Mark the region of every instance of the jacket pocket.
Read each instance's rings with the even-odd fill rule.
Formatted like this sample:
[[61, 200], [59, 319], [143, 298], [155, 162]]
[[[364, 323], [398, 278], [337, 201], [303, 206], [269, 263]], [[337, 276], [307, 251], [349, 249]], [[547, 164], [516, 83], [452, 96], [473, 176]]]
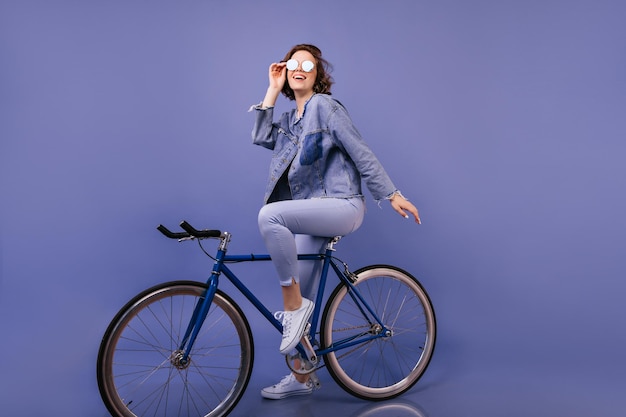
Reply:
[[322, 143], [323, 139], [323, 132], [317, 132], [311, 133], [305, 136], [302, 151], [300, 157], [300, 161], [301, 165], [310, 165], [321, 158], [323, 153]]

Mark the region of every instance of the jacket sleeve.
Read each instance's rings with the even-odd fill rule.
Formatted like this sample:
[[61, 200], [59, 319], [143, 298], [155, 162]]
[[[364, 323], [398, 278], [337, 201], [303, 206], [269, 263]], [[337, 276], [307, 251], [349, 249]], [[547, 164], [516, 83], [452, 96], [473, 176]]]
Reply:
[[375, 200], [379, 201], [390, 197], [397, 189], [382, 165], [369, 146], [367, 145], [354, 125], [349, 115], [344, 107], [340, 105], [332, 113], [329, 118], [329, 126], [333, 138], [351, 159], [354, 163], [362, 178]]
[[273, 125], [273, 107], [266, 108], [262, 108], [260, 104], [250, 108], [255, 114], [255, 121], [252, 133], [252, 139], [254, 144], [273, 150], [276, 144], [277, 132], [278, 129]]

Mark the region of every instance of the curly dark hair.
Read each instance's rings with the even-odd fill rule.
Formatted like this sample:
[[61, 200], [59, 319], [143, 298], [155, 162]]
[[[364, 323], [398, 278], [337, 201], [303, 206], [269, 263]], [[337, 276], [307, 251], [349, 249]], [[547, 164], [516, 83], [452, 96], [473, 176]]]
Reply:
[[[313, 89], [315, 93], [319, 93], [331, 95], [331, 87], [334, 82], [329, 72], [332, 70], [332, 65], [322, 57], [322, 53], [320, 49], [313, 45], [309, 44], [299, 44], [291, 48], [282, 61], [285, 62], [288, 60], [298, 51], [303, 50], [311, 53], [316, 61], [317, 75]], [[282, 94], [291, 100], [295, 100], [295, 95], [288, 82], [285, 82], [282, 90]]]

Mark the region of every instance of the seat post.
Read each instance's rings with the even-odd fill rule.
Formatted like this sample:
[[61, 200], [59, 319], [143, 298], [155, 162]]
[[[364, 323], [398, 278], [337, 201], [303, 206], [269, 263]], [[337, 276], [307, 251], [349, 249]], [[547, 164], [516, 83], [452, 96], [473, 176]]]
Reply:
[[326, 248], [331, 251], [335, 251], [335, 247], [334, 249], [335, 244], [337, 244], [342, 237], [343, 236], [335, 236], [328, 242]]

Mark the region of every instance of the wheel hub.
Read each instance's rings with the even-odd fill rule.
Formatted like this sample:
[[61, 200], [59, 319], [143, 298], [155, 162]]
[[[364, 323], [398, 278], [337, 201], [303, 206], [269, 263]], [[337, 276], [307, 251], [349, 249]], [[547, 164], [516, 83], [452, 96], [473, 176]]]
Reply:
[[393, 331], [390, 329], [386, 329], [378, 323], [372, 324], [372, 325], [369, 333], [373, 335], [381, 335], [381, 333], [383, 337], [389, 337], [393, 336]]
[[170, 363], [175, 367], [180, 370], [182, 370], [188, 368], [191, 362], [190, 358], [188, 357], [185, 361], [183, 358], [185, 353], [181, 350], [175, 350], [170, 356]]

